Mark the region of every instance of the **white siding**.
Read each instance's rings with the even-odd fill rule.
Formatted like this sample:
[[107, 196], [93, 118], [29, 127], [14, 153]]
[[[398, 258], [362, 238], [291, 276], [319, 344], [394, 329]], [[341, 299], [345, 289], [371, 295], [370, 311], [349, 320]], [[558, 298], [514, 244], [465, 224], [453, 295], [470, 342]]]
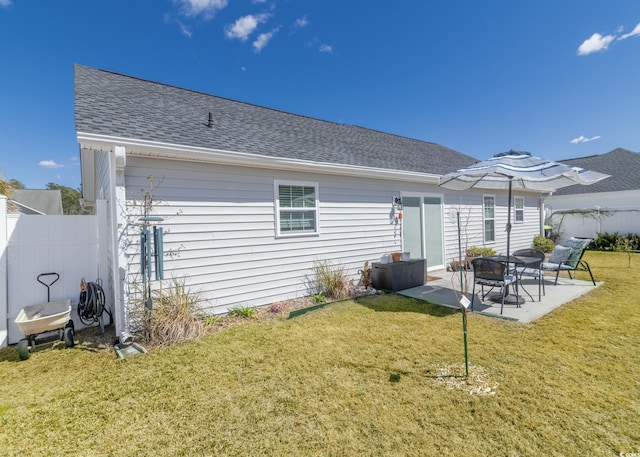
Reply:
[[[152, 159], [128, 156], [126, 171], [127, 202], [130, 219], [127, 228], [128, 283], [133, 284], [139, 280], [139, 226], [136, 219], [141, 215], [140, 205], [144, 192], [149, 190], [148, 176], [153, 176], [153, 215], [163, 216], [165, 259], [165, 286], [169, 278], [184, 278], [191, 290], [201, 292], [209, 301], [212, 312], [222, 313], [232, 306], [259, 306], [279, 300], [306, 295], [305, 277], [310, 274], [313, 261], [326, 259], [345, 267], [354, 280], [365, 261], [376, 261], [384, 254], [403, 249], [400, 232], [390, 221], [392, 199], [403, 192], [444, 194], [445, 256], [447, 262], [457, 256], [457, 233], [455, 223], [448, 216], [451, 206], [459, 203], [462, 197], [464, 205], [471, 205], [472, 218], [469, 228], [471, 245], [480, 245], [481, 237], [482, 192], [453, 192], [436, 186], [385, 180], [354, 178], [312, 173], [300, 173]], [[319, 184], [319, 235], [277, 238], [275, 228], [274, 183], [277, 179]], [[525, 223], [514, 225], [512, 236], [513, 249], [530, 245], [533, 235], [540, 232], [536, 195], [525, 195]], [[506, 221], [506, 190], [504, 194], [496, 193], [496, 247], [507, 242], [502, 229]]]
[[[449, 193], [445, 199], [445, 256], [447, 263], [458, 258], [458, 232], [455, 214], [459, 209], [460, 213], [462, 238], [462, 256], [464, 257], [465, 246], [491, 247], [499, 254], [506, 254], [507, 238], [506, 226], [507, 222], [507, 192], [490, 191], [495, 197], [495, 242], [489, 243], [483, 243], [483, 195], [488, 194], [486, 190], [479, 189], [460, 192]], [[515, 210], [511, 207], [511, 220], [512, 226], [510, 247], [512, 252], [519, 249], [531, 247], [534, 236], [541, 233], [540, 228], [539, 194], [535, 193], [514, 192], [514, 196], [524, 196], [524, 222], [515, 224]]]

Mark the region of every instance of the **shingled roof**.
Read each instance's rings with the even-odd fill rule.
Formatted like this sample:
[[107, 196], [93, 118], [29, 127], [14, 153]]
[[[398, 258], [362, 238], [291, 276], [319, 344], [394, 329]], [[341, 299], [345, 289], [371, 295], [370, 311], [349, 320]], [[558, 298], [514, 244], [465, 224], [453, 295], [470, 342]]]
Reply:
[[586, 186], [581, 186], [577, 185], [568, 187], [555, 191], [553, 195], [565, 195], [591, 193], [623, 191], [640, 189], [640, 154], [621, 148], [617, 148], [605, 154], [562, 160], [562, 163], [569, 165], [600, 172], [611, 175], [610, 177], [592, 185]]
[[[75, 111], [76, 129], [78, 133], [151, 141], [180, 145], [321, 163], [435, 174], [443, 174], [475, 163], [477, 159], [440, 145], [350, 125], [345, 125], [289, 113], [103, 70], [75, 65]], [[207, 127], [210, 112], [212, 116], [212, 127]]]

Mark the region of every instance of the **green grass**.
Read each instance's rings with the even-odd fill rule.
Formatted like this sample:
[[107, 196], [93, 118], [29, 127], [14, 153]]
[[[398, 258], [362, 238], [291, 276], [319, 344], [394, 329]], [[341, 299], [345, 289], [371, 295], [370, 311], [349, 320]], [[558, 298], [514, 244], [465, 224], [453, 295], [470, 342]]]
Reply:
[[20, 363], [15, 348], [0, 350], [0, 445], [3, 455], [265, 455], [490, 456], [593, 456], [640, 452], [640, 275], [637, 256], [629, 269], [623, 253], [586, 252], [596, 278], [607, 283], [531, 324], [520, 324], [473, 314], [468, 318], [470, 363], [496, 384], [495, 395], [471, 395], [463, 389], [448, 389], [438, 374], [464, 364], [460, 313], [391, 294], [335, 303], [293, 319], [282, 318], [231, 327], [193, 343], [153, 350], [147, 355], [120, 361], [112, 351], [96, 351], [84, 344], [65, 350], [62, 345], [34, 353], [29, 360]]

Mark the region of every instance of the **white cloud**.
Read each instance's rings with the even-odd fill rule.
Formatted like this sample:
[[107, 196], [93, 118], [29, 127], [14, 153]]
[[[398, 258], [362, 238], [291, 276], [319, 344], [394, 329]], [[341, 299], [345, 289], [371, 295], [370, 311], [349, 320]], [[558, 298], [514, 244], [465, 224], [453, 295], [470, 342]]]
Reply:
[[308, 25], [309, 22], [307, 16], [303, 16], [303, 17], [296, 19], [295, 24], [296, 27], [298, 28], [302, 28]]
[[585, 143], [591, 141], [596, 140], [601, 138], [602, 137], [598, 135], [590, 138], [588, 138], [582, 135], [578, 137], [571, 140], [570, 142], [573, 144]]
[[634, 29], [630, 33], [622, 35], [616, 39], [621, 40], [634, 36], [636, 36], [640, 35], [640, 23], [638, 23]]
[[327, 44], [321, 44], [319, 48], [319, 52], [324, 53], [332, 53], [333, 51], [333, 47]]
[[580, 46], [577, 51], [578, 55], [587, 55], [592, 53], [606, 50], [611, 42], [615, 40], [616, 37], [613, 35], [609, 35], [603, 36], [598, 33], [594, 33], [591, 37], [583, 42]]
[[195, 16], [201, 14], [205, 15], [208, 18], [213, 17], [216, 12], [224, 8], [228, 5], [228, 0], [173, 0], [182, 6], [182, 13], [188, 16]]
[[10, 0], [0, 0], [0, 7], [7, 7], [11, 5], [12, 3], [12, 1]]
[[192, 35], [191, 28], [187, 26], [180, 21], [177, 21], [178, 24], [181, 32], [182, 32], [182, 34], [190, 38], [192, 37]]
[[253, 43], [253, 45], [255, 52], [259, 52], [266, 46], [273, 36], [278, 30], [278, 28], [277, 28], [270, 31], [272, 32], [264, 33], [260, 34], [257, 38]]
[[240, 18], [232, 25], [230, 24], [225, 27], [225, 34], [228, 38], [233, 39], [235, 38], [245, 42], [249, 36], [253, 33], [259, 24], [268, 21], [269, 15], [267, 14], [261, 14], [257, 15], [248, 15]]
[[52, 160], [43, 160], [38, 163], [38, 165], [47, 168], [53, 169], [60, 168], [64, 167], [64, 165], [59, 164]]

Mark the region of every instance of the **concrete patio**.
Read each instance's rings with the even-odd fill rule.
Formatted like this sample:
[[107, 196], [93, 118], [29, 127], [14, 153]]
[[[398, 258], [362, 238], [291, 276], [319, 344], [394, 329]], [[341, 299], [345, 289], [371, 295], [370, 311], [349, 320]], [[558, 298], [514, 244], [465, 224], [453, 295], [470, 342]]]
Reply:
[[[500, 313], [500, 302], [493, 302], [487, 297], [483, 302], [481, 299], [480, 286], [477, 286], [474, 303], [474, 312], [485, 315], [526, 323], [532, 322], [564, 304], [593, 290], [603, 283], [596, 281], [596, 286], [589, 280], [571, 279], [563, 273], [554, 287], [555, 274], [546, 276], [545, 283], [545, 294], [538, 302], [538, 285], [537, 280], [530, 278], [525, 278], [522, 283], [526, 289], [533, 297], [534, 301], [525, 293], [520, 292], [524, 297], [524, 301], [519, 308], [514, 304], [505, 303], [502, 315]], [[452, 280], [453, 272], [443, 270], [430, 272], [427, 277], [439, 279], [428, 280], [426, 285], [404, 290], [397, 292], [401, 295], [426, 301], [430, 303], [453, 308], [459, 309], [458, 300], [452, 289]], [[472, 285], [472, 273], [470, 273], [470, 289]], [[459, 281], [458, 273], [455, 280]], [[485, 292], [489, 289], [485, 288]]]

